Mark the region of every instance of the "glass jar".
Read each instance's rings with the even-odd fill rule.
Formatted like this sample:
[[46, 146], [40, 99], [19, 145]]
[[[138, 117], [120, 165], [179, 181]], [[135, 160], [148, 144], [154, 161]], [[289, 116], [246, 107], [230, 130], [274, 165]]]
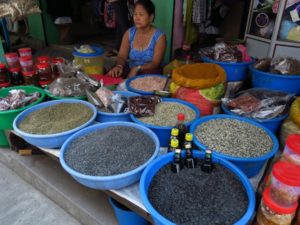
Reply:
[[270, 187], [270, 193], [273, 200], [279, 204], [285, 207], [290, 207], [297, 203], [299, 198], [300, 192], [300, 166], [288, 162], [280, 161], [275, 164], [274, 165], [272, 169], [272, 177]]
[[300, 165], [300, 134], [291, 134], [293, 135], [289, 135], [286, 141], [285, 148], [284, 146], [284, 151], [282, 155], [282, 159], [280, 160], [290, 162], [295, 164]]
[[32, 53], [31, 48], [19, 48], [18, 50], [20, 57], [28, 56], [32, 57]]
[[22, 68], [22, 71], [32, 71], [33, 69], [33, 62], [31, 56], [23, 56], [19, 58], [20, 64]]
[[46, 63], [50, 64], [50, 57], [48, 56], [40, 56], [38, 57], [37, 58], [37, 62], [38, 64], [42, 63]]
[[38, 63], [36, 67], [39, 81], [40, 82], [45, 82], [43, 83], [51, 82], [52, 80], [52, 73], [51, 68], [49, 63], [40, 63], [39, 65]]
[[0, 64], [0, 84], [6, 83], [10, 81], [9, 80], [7, 72], [6, 65], [1, 63]]
[[25, 82], [26, 85], [30, 85], [39, 86], [39, 81], [38, 76], [36, 72], [37, 71], [23, 71], [23, 75]]
[[11, 84], [14, 85], [21, 85], [25, 83], [23, 76], [21, 72], [21, 68], [19, 67], [15, 68], [11, 68], [9, 69], [10, 75]]
[[64, 61], [64, 59], [62, 58], [53, 58], [52, 61], [52, 68], [54, 79], [58, 78], [60, 75], [58, 67], [58, 65], [62, 64]]
[[274, 202], [270, 196], [270, 190], [269, 188], [264, 190], [263, 195], [260, 206], [257, 213], [256, 222], [257, 225], [291, 225], [293, 219], [298, 205], [298, 203], [292, 206], [287, 208], [283, 207], [275, 202]]
[[5, 57], [9, 68], [16, 68], [20, 66], [19, 63], [18, 54], [14, 52], [10, 53], [5, 54]]

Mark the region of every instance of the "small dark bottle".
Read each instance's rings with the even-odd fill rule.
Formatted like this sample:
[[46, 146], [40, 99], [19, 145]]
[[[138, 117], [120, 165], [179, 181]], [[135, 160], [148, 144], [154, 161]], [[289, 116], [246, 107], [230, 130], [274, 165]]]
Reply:
[[12, 86], [13, 85], [21, 85], [25, 83], [24, 77], [23, 76], [21, 72], [21, 68], [19, 67], [15, 68], [10, 68], [9, 71]]
[[184, 164], [181, 157], [181, 150], [177, 148], [175, 151], [174, 158], [174, 160], [172, 164], [171, 165], [171, 169], [173, 173], [179, 173], [181, 169], [182, 170], [184, 166]]
[[171, 143], [173, 139], [174, 139], [178, 140], [179, 130], [176, 128], [172, 128], [171, 133], [169, 145], [168, 152], [171, 152], [170, 148], [171, 150]]
[[214, 167], [214, 166], [212, 162], [212, 150], [209, 150], [209, 149], [205, 151], [205, 156], [203, 164], [201, 166], [201, 170], [206, 173], [211, 173]]
[[186, 151], [185, 166], [188, 168], [195, 168], [196, 166], [196, 162], [193, 157], [192, 146], [193, 135], [190, 133], [186, 133], [185, 137], [184, 148]]
[[179, 131], [179, 145], [182, 150], [184, 147], [185, 135], [188, 131], [188, 129], [186, 125], [184, 123], [185, 119], [185, 115], [181, 113], [179, 113], [177, 117], [178, 121], [176, 127]]
[[172, 139], [170, 145], [170, 149], [169, 147], [168, 152], [175, 152], [176, 149], [178, 149], [179, 142], [178, 139]]

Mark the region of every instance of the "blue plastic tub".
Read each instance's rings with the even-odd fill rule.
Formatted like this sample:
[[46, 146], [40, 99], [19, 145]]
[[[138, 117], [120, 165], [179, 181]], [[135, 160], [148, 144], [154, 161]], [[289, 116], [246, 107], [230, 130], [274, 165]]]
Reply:
[[[62, 100], [57, 100], [45, 102], [32, 107], [24, 111], [16, 117], [13, 123], [13, 127], [16, 132], [26, 141], [31, 144], [35, 146], [46, 148], [57, 148], [61, 147], [66, 139], [76, 132], [88, 126], [93, 123], [96, 117], [97, 111], [95, 107], [95, 106], [88, 102], [80, 100], [70, 99], [66, 99]], [[43, 108], [58, 104], [60, 104], [61, 103], [80, 103], [85, 105], [89, 107], [93, 112], [93, 114], [89, 121], [88, 121], [80, 126], [71, 130], [59, 133], [53, 134], [44, 135], [34, 134], [30, 134], [23, 131], [18, 128], [19, 123], [30, 113]]]
[[[83, 185], [90, 188], [102, 190], [114, 189], [118, 189], [132, 184], [138, 181], [143, 171], [148, 164], [154, 159], [155, 159], [159, 152], [159, 148], [160, 144], [158, 139], [154, 133], [149, 129], [140, 125], [128, 122], [124, 122], [110, 122], [99, 124], [94, 125], [86, 128], [72, 135], [63, 145], [60, 151], [60, 162], [63, 168], [77, 181]], [[132, 127], [140, 130], [150, 136], [153, 140], [155, 142], [156, 148], [151, 158], [143, 164], [131, 171], [124, 173], [116, 175], [110, 176], [92, 176], [83, 174], [76, 171], [67, 165], [64, 158], [65, 152], [68, 151], [68, 147], [73, 140], [77, 138], [81, 137], [95, 131], [113, 126], [123, 126]], [[99, 144], [99, 148], [101, 148], [101, 144]]]
[[[142, 201], [147, 210], [150, 214], [153, 220], [155, 225], [176, 225], [170, 221], [154, 209], [150, 202], [148, 198], [148, 190], [152, 180], [159, 169], [165, 166], [170, 163], [173, 159], [173, 153], [169, 153], [155, 160], [149, 164], [143, 173], [141, 177], [140, 184], [140, 193]], [[246, 190], [248, 199], [248, 208], [242, 218], [233, 225], [243, 225], [248, 224], [254, 212], [255, 208], [255, 195], [252, 187], [248, 179], [238, 168], [228, 161], [221, 158], [213, 153], [213, 162], [221, 165], [227, 168], [233, 172], [239, 178]], [[204, 158], [204, 153], [197, 151], [193, 152], [194, 157], [199, 158]]]
[[[156, 134], [159, 139], [161, 147], [166, 147], [170, 144], [169, 143], [171, 132], [171, 128], [172, 130], [173, 126], [167, 126], [161, 127], [163, 126], [157, 126], [149, 124], [144, 123], [139, 120], [135, 115], [131, 114], [130, 116], [133, 122], [144, 126], [149, 128], [150, 129]], [[195, 111], [196, 115], [195, 119], [187, 123], [186, 124], [188, 128], [189, 128], [192, 123], [198, 118], [200, 117], [200, 112], [198, 108], [192, 104], [188, 102], [182, 100], [171, 98], [163, 98], [162, 101], [165, 102], [174, 102], [182, 104], [187, 106], [191, 108]]]
[[[104, 122], [121, 121], [126, 121], [131, 122], [130, 115], [129, 113], [110, 113], [98, 111], [96, 119], [96, 121], [100, 122]], [[122, 96], [126, 97], [130, 97], [139, 96], [139, 94], [133, 92], [125, 91], [114, 91], [115, 94], [119, 94]]]
[[221, 62], [204, 57], [202, 60], [205, 62], [209, 63], [213, 63], [218, 65], [222, 67], [225, 70], [227, 78], [227, 82], [242, 81], [244, 81], [246, 78], [248, 70], [248, 66], [254, 62], [249, 62], [231, 63]]
[[154, 91], [151, 91], [151, 92], [139, 90], [131, 87], [130, 84], [132, 81], [138, 78], [141, 78], [149, 76], [155, 76], [165, 78], [166, 78], [168, 77], [164, 75], [154, 74], [147, 74], [145, 75], [140, 75], [132, 77], [126, 80], [125, 84], [128, 91], [134, 92], [139, 94], [142, 95], [153, 95], [154, 93]]
[[[249, 123], [262, 129], [269, 135], [273, 142], [273, 149], [265, 155], [259, 157], [245, 158], [237, 157], [229, 155], [214, 151], [215, 155], [228, 160], [238, 167], [240, 169], [250, 178], [258, 174], [266, 162], [275, 155], [279, 148], [279, 144], [277, 139], [275, 135], [268, 129], [254, 121], [250, 119], [242, 117], [230, 115], [218, 114], [217, 115], [213, 115], [202, 118], [196, 121], [191, 125], [190, 132], [194, 134], [197, 127], [201, 124], [210, 120], [222, 118], [234, 119]], [[204, 145], [199, 141], [195, 135], [194, 136], [194, 142], [200, 149], [205, 151], [208, 147]], [[252, 150], [255, 151], [255, 149]]]
[[142, 217], [136, 213], [125, 207], [115, 200], [113, 198], [109, 197], [109, 201], [114, 210], [116, 217], [118, 221], [119, 225], [147, 225], [148, 222]]
[[[263, 126], [267, 128], [275, 134], [277, 133], [280, 127], [282, 122], [289, 116], [287, 115], [283, 115], [276, 118], [271, 119], [263, 121], [258, 121], [253, 119], [251, 120], [255, 121]], [[222, 103], [221, 107], [224, 113], [228, 115], [231, 115], [238, 116], [238, 115], [229, 110], [226, 106]], [[249, 119], [251, 119], [250, 117]]]
[[300, 74], [298, 75], [285, 75], [273, 74], [257, 70], [251, 65], [249, 68], [251, 72], [252, 78], [252, 86], [256, 88], [265, 88], [273, 90], [277, 90], [282, 91], [287, 93], [299, 95], [300, 93]]

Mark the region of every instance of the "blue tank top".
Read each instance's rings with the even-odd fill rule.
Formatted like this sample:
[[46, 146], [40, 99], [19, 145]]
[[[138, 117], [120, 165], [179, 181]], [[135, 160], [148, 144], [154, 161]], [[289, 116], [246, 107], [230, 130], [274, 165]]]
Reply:
[[164, 34], [164, 33], [157, 29], [153, 35], [147, 48], [143, 50], [138, 50], [134, 48], [133, 47], [133, 41], [137, 30], [136, 27], [131, 27], [129, 30], [129, 40], [130, 44], [129, 59], [129, 67], [131, 68], [136, 66], [143, 65], [147, 63], [152, 61], [154, 54], [155, 44], [156, 46], [157, 41], [160, 37], [160, 36]]

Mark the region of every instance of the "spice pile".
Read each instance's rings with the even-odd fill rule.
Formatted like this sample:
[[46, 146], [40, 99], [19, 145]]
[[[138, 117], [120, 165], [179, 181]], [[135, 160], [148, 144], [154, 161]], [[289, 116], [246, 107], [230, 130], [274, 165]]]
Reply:
[[195, 131], [195, 135], [199, 141], [210, 149], [232, 156], [249, 158], [250, 157], [258, 157], [263, 155], [271, 151], [273, 147], [273, 143], [271, 138], [263, 129], [242, 121], [234, 119], [213, 119], [199, 125]]
[[132, 170], [143, 164], [150, 159], [154, 152], [156, 147], [154, 141], [145, 133], [133, 127], [117, 126], [113, 126], [96, 131], [76, 139], [69, 145], [68, 149], [65, 153], [65, 158], [66, 162], [70, 167], [79, 172], [87, 175], [96, 176], [109, 176], [124, 173]]
[[78, 127], [90, 120], [93, 115], [93, 111], [87, 106], [83, 104], [79, 103], [61, 103], [54, 105], [37, 110], [29, 114], [21, 121], [19, 125], [19, 129], [25, 132], [32, 134], [54, 134], [70, 130]]
[[34, 102], [38, 100], [40, 96], [40, 94], [39, 92], [35, 92], [28, 94], [26, 94], [24, 90], [19, 90], [13, 89], [15, 90], [10, 90], [8, 96], [4, 98], [0, 98], [0, 111], [5, 111], [12, 110], [16, 109], [21, 108]]
[[151, 92], [152, 91], [163, 91], [167, 81], [167, 77], [165, 78], [157, 76], [147, 76], [143, 77], [137, 78], [132, 81], [131, 80], [130, 86], [135, 89], [145, 91]]
[[149, 199], [153, 206], [158, 212], [171, 221], [177, 224], [184, 225], [197, 225], [201, 224], [218, 225], [229, 225], [233, 224], [240, 219], [247, 210], [248, 200], [245, 190], [239, 179], [230, 171], [224, 167], [216, 164], [212, 173], [206, 173], [202, 171], [200, 166], [193, 169], [183, 169], [177, 174], [173, 173], [168, 166], [161, 168], [151, 182], [148, 193]]
[[177, 116], [180, 112], [181, 113], [185, 115], [185, 121], [183, 122], [189, 122], [195, 119], [196, 115], [195, 111], [191, 108], [182, 104], [174, 102], [161, 102], [157, 104], [155, 108], [155, 112], [154, 116], [144, 117], [139, 119], [141, 122], [153, 125], [160, 126], [175, 126], [177, 122]]

